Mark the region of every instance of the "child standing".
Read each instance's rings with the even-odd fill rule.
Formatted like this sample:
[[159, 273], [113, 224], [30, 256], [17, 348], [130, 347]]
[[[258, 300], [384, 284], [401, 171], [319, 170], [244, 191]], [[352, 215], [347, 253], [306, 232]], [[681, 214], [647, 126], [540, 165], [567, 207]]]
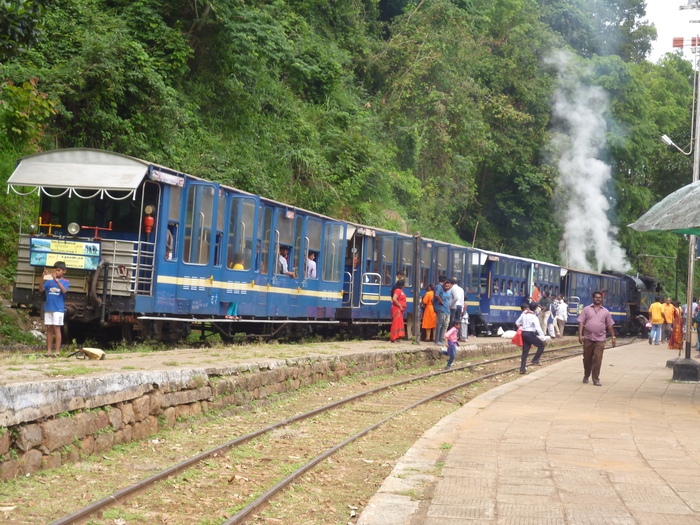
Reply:
[[461, 323], [458, 319], [454, 324], [446, 333], [444, 337], [447, 343], [447, 350], [442, 352], [443, 354], [448, 356], [449, 358], [445, 369], [449, 369], [454, 360], [456, 356], [457, 342], [459, 337], [459, 333], [461, 325]]
[[[47, 352], [46, 357], [58, 357], [60, 353], [60, 348], [62, 340], [61, 329], [64, 323], [65, 302], [64, 297], [68, 290], [69, 286], [69, 281], [63, 277], [66, 271], [66, 264], [62, 261], [57, 261], [54, 265], [54, 270], [51, 275], [49, 268], [45, 268], [43, 272], [43, 280], [39, 288], [46, 293], [46, 299], [44, 313], [44, 321], [47, 331]], [[52, 355], [52, 345], [54, 337], [56, 353]]]

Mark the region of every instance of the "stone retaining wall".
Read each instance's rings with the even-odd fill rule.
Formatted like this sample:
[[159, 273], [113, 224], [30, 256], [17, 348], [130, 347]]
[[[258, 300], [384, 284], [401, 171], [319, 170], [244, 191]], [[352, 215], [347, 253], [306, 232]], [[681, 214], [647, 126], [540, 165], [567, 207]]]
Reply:
[[[263, 400], [268, 396], [297, 390], [321, 381], [337, 381], [351, 374], [368, 375], [389, 374], [397, 370], [433, 365], [445, 358], [434, 348], [313, 358], [282, 360], [228, 367], [167, 371], [119, 373], [95, 377], [3, 386], [0, 392], [0, 480], [7, 480], [43, 469], [54, 468], [90, 455], [103, 453], [116, 445], [146, 438], [165, 426], [173, 427], [178, 419], [199, 415], [209, 410], [230, 407], [247, 407], [253, 400]], [[513, 348], [510, 344], [499, 341], [492, 344], [463, 345], [458, 353], [458, 359], [483, 356], [506, 351]]]

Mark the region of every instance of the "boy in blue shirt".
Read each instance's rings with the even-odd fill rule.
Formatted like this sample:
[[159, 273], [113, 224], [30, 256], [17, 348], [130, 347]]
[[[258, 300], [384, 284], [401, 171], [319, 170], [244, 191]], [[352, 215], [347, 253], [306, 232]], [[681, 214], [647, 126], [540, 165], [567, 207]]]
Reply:
[[447, 327], [450, 315], [449, 303], [450, 295], [449, 288], [445, 289], [449, 284], [444, 276], [440, 276], [439, 280], [439, 284], [435, 287], [433, 303], [436, 314], [435, 344], [442, 344]]
[[59, 357], [62, 338], [61, 333], [61, 328], [64, 323], [64, 318], [65, 306], [64, 297], [69, 287], [69, 281], [63, 277], [66, 271], [66, 264], [62, 261], [57, 261], [54, 265], [54, 270], [52, 274], [47, 267], [43, 272], [43, 279], [41, 288], [46, 294], [46, 300], [44, 312], [44, 321], [47, 331], [47, 352], [46, 357], [53, 357], [52, 350], [53, 339], [55, 338], [55, 346], [56, 350], [55, 357]]

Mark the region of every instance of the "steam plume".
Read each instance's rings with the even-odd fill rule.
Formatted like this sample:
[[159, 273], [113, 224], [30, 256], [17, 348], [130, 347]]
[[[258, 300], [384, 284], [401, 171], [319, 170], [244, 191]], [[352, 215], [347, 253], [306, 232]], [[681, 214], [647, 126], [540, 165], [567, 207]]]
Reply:
[[581, 269], [598, 271], [609, 269], [624, 271], [629, 268], [625, 253], [616, 238], [618, 230], [610, 222], [607, 214], [611, 204], [604, 191], [611, 179], [611, 168], [599, 159], [605, 145], [606, 124], [604, 114], [608, 106], [608, 99], [604, 90], [598, 86], [584, 85], [569, 53], [556, 52], [547, 61], [557, 69], [559, 85], [555, 93], [553, 103], [553, 119], [555, 126], [553, 137], [555, 163], [559, 172], [559, 183], [556, 190], [558, 214], [564, 221], [564, 232], [560, 247], [563, 262], [567, 266]]

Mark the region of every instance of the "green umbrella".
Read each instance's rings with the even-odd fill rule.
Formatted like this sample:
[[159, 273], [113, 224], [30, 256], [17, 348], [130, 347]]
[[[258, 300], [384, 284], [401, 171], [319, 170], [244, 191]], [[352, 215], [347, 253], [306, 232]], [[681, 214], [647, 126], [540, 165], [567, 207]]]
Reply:
[[666, 197], [655, 205], [636, 221], [628, 226], [637, 231], [665, 231], [700, 236], [700, 180], [681, 188]]

